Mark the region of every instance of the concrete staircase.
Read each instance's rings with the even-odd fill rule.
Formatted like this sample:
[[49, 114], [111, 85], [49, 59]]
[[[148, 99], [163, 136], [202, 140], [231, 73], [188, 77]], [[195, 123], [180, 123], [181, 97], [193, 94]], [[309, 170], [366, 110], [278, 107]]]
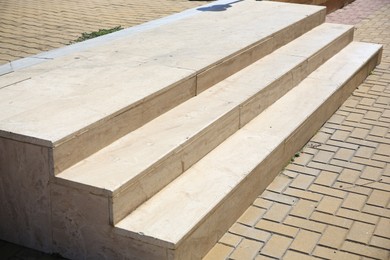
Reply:
[[354, 28], [350, 26], [324, 23], [325, 11], [323, 7], [247, 0], [228, 3], [216, 2], [210, 6], [201, 8], [193, 14], [161, 26], [117, 39], [108, 44], [75, 53], [0, 77], [0, 238], [48, 252], [56, 252], [70, 259], [201, 259], [298, 151], [333, 113], [379, 62], [381, 46], [367, 43], [352, 42]]

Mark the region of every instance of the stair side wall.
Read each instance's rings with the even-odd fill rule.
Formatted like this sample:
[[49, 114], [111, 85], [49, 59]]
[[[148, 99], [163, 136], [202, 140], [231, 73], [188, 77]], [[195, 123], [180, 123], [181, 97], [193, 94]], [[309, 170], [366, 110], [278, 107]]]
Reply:
[[17, 141], [0, 137], [0, 239], [8, 241], [46, 252], [51, 252], [51, 233], [51, 201], [49, 189], [50, 173], [50, 164], [51, 152], [50, 148]]

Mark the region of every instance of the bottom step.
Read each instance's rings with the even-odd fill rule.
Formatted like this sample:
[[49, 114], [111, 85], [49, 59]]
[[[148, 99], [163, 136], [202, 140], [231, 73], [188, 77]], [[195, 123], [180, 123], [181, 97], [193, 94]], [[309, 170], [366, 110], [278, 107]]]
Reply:
[[352, 43], [313, 73], [296, 87], [267, 109], [259, 116], [228, 139], [164, 189], [116, 225], [119, 234], [172, 251], [169, 255], [178, 259], [198, 259], [204, 256], [210, 248], [267, 186], [298, 150], [307, 143], [314, 134], [363, 80], [376, 65], [379, 60], [381, 46], [373, 44]]

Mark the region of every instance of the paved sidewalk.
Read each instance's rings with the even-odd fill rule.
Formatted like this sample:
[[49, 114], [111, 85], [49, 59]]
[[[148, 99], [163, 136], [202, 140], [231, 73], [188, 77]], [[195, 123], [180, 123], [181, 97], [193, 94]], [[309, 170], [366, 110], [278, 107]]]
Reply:
[[[303, 149], [265, 191], [230, 229], [205, 259], [316, 259], [389, 259], [390, 253], [390, 61], [390, 0], [357, 0], [345, 8], [331, 14], [326, 18], [330, 22], [356, 24], [355, 39], [384, 44], [383, 61]], [[0, 0], [0, 65], [13, 60], [62, 46], [77, 38], [81, 33], [117, 26], [127, 27], [206, 3], [202, 1], [177, 0], [137, 1], [116, 0], [112, 1], [66, 1]], [[55, 259], [59, 258], [0, 241], [0, 259]]]
[[384, 44], [383, 58], [381, 63], [366, 80], [320, 130], [285, 169], [256, 200], [210, 252], [205, 259], [302, 259], [390, 259], [390, 69], [390, 0], [357, 0], [350, 5], [328, 16], [326, 21], [351, 24], [357, 22], [355, 36], [355, 40], [372, 42]]
[[75, 40], [85, 32], [89, 33], [101, 29], [107, 29], [119, 26], [125, 28], [140, 24], [191, 8], [206, 4], [209, 1], [167, 0], [157, 0], [153, 1], [143, 0], [132, 1], [124, 0], [116, 0], [112, 1], [104, 0], [90, 0], [86, 1], [70, 0], [65, 1], [59, 0], [0, 0], [0, 65], [5, 64], [11, 61], [29, 56], [64, 46]]

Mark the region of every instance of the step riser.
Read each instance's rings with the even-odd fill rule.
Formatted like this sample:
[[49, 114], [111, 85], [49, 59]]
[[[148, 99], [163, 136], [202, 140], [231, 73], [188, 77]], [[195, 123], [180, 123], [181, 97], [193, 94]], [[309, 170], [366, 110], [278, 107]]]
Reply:
[[190, 144], [181, 147], [175, 151], [174, 155], [168, 156], [162, 161], [160, 161], [145, 174], [140, 177], [137, 182], [127, 187], [110, 198], [111, 223], [116, 224], [143, 202], [148, 199], [176, 178], [200, 159], [240, 128], [242, 127], [295, 86], [303, 79], [322, 64], [326, 60], [346, 46], [353, 39], [353, 28], [326, 48], [322, 50], [299, 66], [275, 81], [239, 107], [223, 117], [206, 130], [190, 140]]
[[166, 112], [208, 88], [275, 50], [284, 44], [292, 40], [325, 21], [325, 9], [324, 9], [276, 33], [271, 37], [266, 40], [262, 40], [245, 50], [239, 53], [227, 58], [210, 68], [207, 68], [198, 72], [192, 77], [176, 84], [164, 90], [157, 96], [146, 98], [139, 104], [135, 106], [129, 107], [119, 112], [114, 116], [96, 123], [85, 130], [81, 130], [71, 138], [57, 143], [53, 149], [54, 165], [54, 173], [57, 174], [113, 142], [128, 133], [140, 127], [160, 115]]

